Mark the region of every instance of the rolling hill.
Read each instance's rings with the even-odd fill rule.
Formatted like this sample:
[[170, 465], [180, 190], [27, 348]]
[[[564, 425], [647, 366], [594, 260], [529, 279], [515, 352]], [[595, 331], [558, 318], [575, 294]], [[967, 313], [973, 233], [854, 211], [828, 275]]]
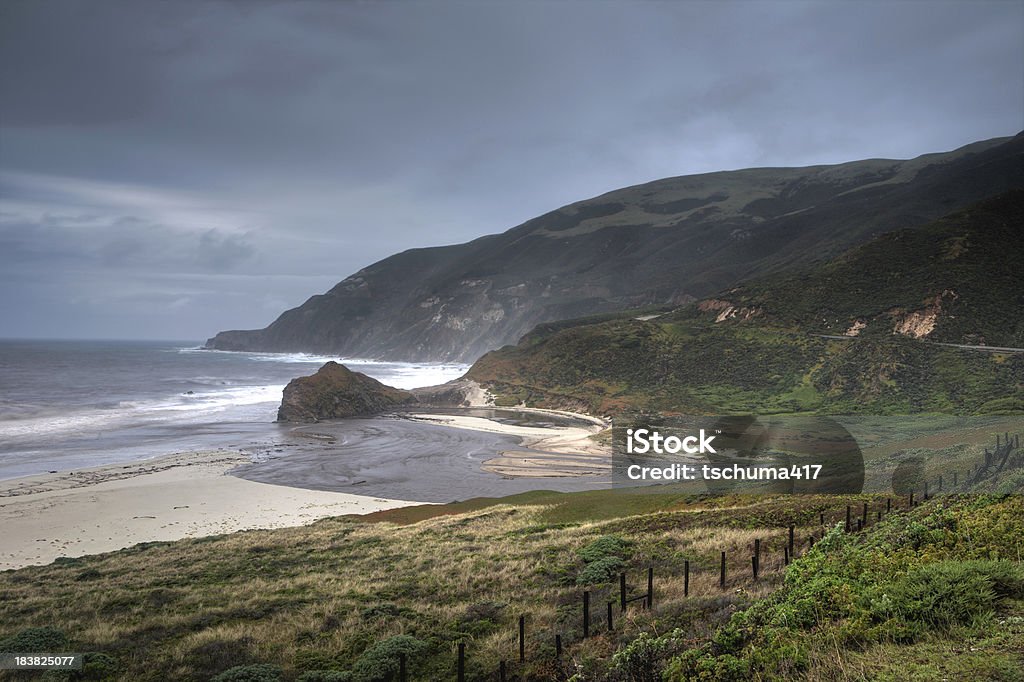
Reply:
[[540, 325], [517, 344], [487, 354], [475, 363], [467, 375], [496, 394], [500, 403], [569, 407], [605, 413], [634, 409], [707, 413], [734, 412], [875, 412], [879, 414], [929, 412], [968, 414], [1024, 411], [1024, 353], [983, 352], [957, 345], [1024, 347], [1024, 238], [1024, 190], [1015, 190], [974, 205], [921, 228], [882, 235], [831, 260], [788, 273], [753, 279], [719, 294], [659, 315], [626, 313]]

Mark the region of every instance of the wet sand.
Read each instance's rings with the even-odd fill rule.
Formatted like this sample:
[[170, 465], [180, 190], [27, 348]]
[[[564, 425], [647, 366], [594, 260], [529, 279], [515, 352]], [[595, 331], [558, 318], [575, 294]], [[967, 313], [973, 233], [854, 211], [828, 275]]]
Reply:
[[499, 496], [540, 489], [564, 491], [590, 490], [610, 487], [610, 457], [588, 438], [602, 428], [600, 421], [554, 412], [470, 408], [413, 412], [399, 416], [343, 420], [296, 427], [288, 434], [284, 451], [261, 462], [243, 465], [231, 473], [253, 481], [398, 499], [412, 499], [440, 503], [484, 496]]

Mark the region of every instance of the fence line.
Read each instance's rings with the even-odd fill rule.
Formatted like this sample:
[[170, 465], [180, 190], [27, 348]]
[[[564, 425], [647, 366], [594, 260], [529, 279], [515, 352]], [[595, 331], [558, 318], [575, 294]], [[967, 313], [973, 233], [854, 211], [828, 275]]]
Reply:
[[[965, 484], [973, 485], [1000, 472], [1005, 468], [1024, 468], [1024, 457], [1020, 452], [1011, 458], [1014, 452], [1019, 450], [1019, 433], [1012, 438], [1006, 432], [1001, 439], [999, 433], [994, 451], [984, 450], [984, 463], [975, 468], [971, 465], [964, 479]], [[647, 591], [629, 597], [626, 572], [619, 573], [619, 605], [621, 613], [626, 613], [629, 604], [639, 601], [644, 610], [654, 609], [654, 566], [647, 568]], [[787, 534], [784, 546], [782, 570], [797, 558], [795, 538], [795, 524], [791, 523], [786, 526]], [[751, 560], [751, 581], [758, 581], [762, 572], [762, 549], [761, 538], [755, 538]], [[590, 590], [582, 592], [582, 640], [591, 636]], [[460, 640], [457, 648], [456, 677], [459, 682], [465, 682], [466, 666], [466, 643]], [[526, 666], [525, 622], [527, 614], [520, 614], [518, 621], [519, 665]], [[719, 569], [719, 590], [725, 590], [727, 585], [727, 551], [721, 551]], [[868, 527], [869, 503], [863, 502], [860, 516], [856, 520], [856, 532], [861, 532]], [[683, 563], [683, 597], [690, 597], [690, 559]], [[875, 516], [876, 523], [894, 512], [893, 497], [886, 497], [884, 512], [877, 508]], [[606, 602], [606, 625], [608, 634], [614, 632], [613, 599]], [[854, 532], [852, 505], [845, 506], [844, 532]], [[405, 652], [399, 655], [399, 682], [407, 682], [407, 662]], [[555, 659], [560, 660], [563, 655], [563, 633], [555, 633]], [[503, 682], [508, 678], [509, 666], [505, 659], [500, 659], [497, 678]], [[907, 511], [911, 510], [920, 503], [915, 501], [915, 490], [908, 492]], [[806, 545], [808, 552], [819, 539], [813, 532], [807, 537]], [[928, 479], [922, 480], [923, 501], [929, 500]], [[944, 478], [939, 474], [936, 491], [944, 491]], [[826, 526], [825, 511], [819, 511], [819, 526]], [[957, 472], [952, 472], [953, 490], [960, 484]]]

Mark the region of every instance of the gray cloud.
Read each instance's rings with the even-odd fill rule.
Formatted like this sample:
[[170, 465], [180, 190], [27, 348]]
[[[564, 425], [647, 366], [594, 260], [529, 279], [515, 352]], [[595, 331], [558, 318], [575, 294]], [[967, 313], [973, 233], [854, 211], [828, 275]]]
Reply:
[[3, 268], [0, 335], [48, 334], [53, 316], [68, 320], [61, 335], [167, 335], [203, 337], [221, 328], [263, 326], [282, 308], [299, 302], [376, 259], [413, 246], [458, 242], [509, 227], [565, 203], [658, 177], [760, 165], [804, 165], [879, 156], [903, 158], [1020, 131], [1024, 117], [1024, 4], [1012, 2], [655, 2], [413, 3], [8, 0], [0, 5], [0, 262]]

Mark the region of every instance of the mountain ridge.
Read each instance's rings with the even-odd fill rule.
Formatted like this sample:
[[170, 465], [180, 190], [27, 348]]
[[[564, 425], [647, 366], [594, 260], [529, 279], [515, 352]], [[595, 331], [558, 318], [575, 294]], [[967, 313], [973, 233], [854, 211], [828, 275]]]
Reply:
[[651, 305], [676, 305], [710, 295], [750, 277], [826, 257], [883, 232], [921, 225], [970, 202], [1024, 184], [1024, 135], [972, 143], [954, 151], [901, 160], [874, 159], [800, 168], [757, 168], [667, 178], [615, 190], [556, 209], [506, 231], [456, 245], [407, 250], [370, 265], [285, 313], [265, 329], [220, 332], [205, 347], [222, 350], [301, 351], [360, 357], [422, 361], [467, 361], [516, 340], [540, 323]]

